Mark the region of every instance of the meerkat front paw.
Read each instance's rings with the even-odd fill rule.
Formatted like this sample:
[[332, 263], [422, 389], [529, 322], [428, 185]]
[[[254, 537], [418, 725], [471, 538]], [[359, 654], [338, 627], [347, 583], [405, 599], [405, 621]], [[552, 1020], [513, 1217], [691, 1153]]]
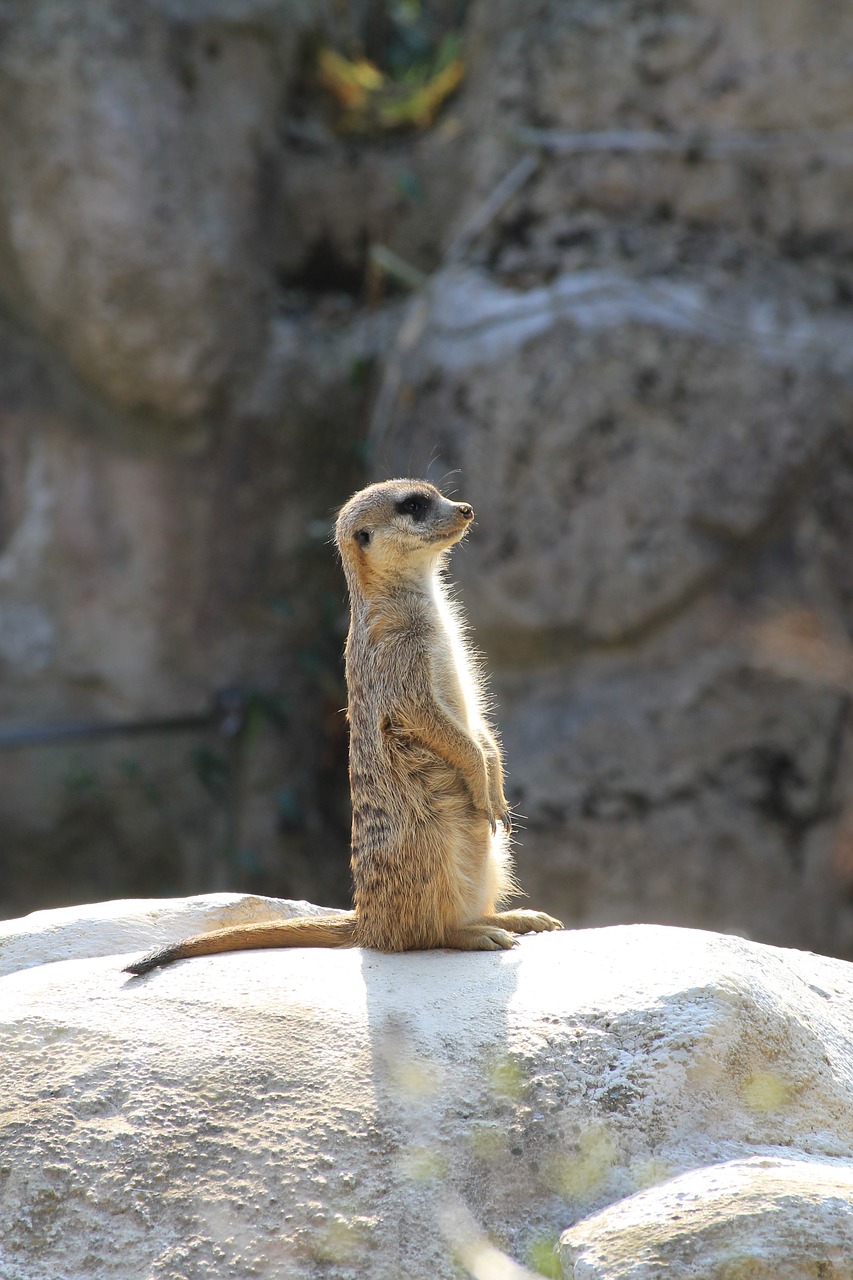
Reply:
[[492, 835], [496, 834], [498, 822], [502, 825], [508, 835], [512, 829], [512, 824], [510, 808], [500, 784], [495, 787], [493, 778], [488, 777], [483, 805], [478, 805], [488, 817]]
[[562, 922], [546, 913], [527, 909], [523, 909], [517, 913], [522, 919], [523, 928], [518, 932], [535, 932], [561, 930], [564, 926]]
[[523, 908], [500, 912], [493, 915], [483, 917], [481, 923], [500, 927], [517, 934], [558, 930], [564, 927], [561, 921], [543, 912]]
[[482, 810], [488, 818], [492, 836], [496, 834], [499, 822], [508, 836], [512, 831], [512, 823], [511, 812], [507, 806], [495, 809], [490, 806]]
[[[503, 786], [503, 772], [500, 755], [496, 746], [492, 741], [490, 749], [486, 748], [486, 754], [488, 781], [489, 803], [490, 810], [502, 825], [508, 835], [512, 831], [512, 824], [510, 807], [505, 796]], [[497, 827], [493, 826], [493, 835]]]
[[497, 829], [497, 823], [501, 816], [493, 804], [491, 795], [488, 775], [485, 768], [485, 759], [483, 773], [474, 780], [469, 780], [469, 788], [474, 807], [488, 818], [491, 831], [494, 836]]

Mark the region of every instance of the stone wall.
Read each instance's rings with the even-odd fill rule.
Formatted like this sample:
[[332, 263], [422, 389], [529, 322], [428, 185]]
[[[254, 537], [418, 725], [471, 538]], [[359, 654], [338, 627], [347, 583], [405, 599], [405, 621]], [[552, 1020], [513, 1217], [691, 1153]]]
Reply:
[[[443, 477], [476, 507], [477, 525], [453, 566], [494, 683], [521, 832], [521, 879], [533, 898], [573, 923], [645, 920], [694, 924], [850, 955], [853, 943], [846, 850], [849, 738], [847, 638], [853, 625], [851, 395], [853, 154], [842, 131], [853, 105], [846, 59], [853, 18], [795, 1], [753, 4], [478, 1], [468, 7], [466, 83], [430, 129], [393, 138], [340, 138], [306, 83], [306, 60], [318, 38], [349, 48], [370, 8], [244, 0], [4, 3], [0, 7], [0, 482], [0, 728], [204, 711], [218, 689], [237, 684], [254, 698], [240, 758], [215, 731], [65, 745], [0, 755], [0, 911], [138, 893], [244, 888], [339, 903], [347, 898], [345, 736], [339, 656], [345, 624], [343, 584], [326, 540], [334, 507], [365, 478], [409, 471]], [[753, 639], [757, 619], [807, 608], [834, 660], [770, 664]], [[431, 277], [415, 299], [363, 290], [367, 246], [382, 243]], [[519, 191], [461, 243], [456, 238], [529, 148], [533, 129], [541, 158]]]
[[[520, 193], [416, 304], [375, 424], [377, 449], [394, 470], [431, 457], [433, 475], [456, 472], [480, 524], [456, 560], [457, 577], [494, 671], [510, 770], [510, 795], [527, 819], [520, 859], [522, 881], [536, 901], [552, 901], [574, 922], [649, 919], [721, 928], [817, 949], [850, 950], [849, 870], [837, 827], [849, 785], [849, 706], [851, 413], [851, 156], [841, 135], [853, 91], [842, 66], [852, 33], [849, 16], [820, 17], [804, 4], [738, 6], [532, 3], [476, 8], [472, 16], [473, 71], [461, 112], [477, 142], [461, 223], [517, 160], [519, 137], [545, 148], [537, 169]], [[829, 662], [779, 661], [797, 642], [780, 621], [774, 663], [755, 639], [756, 619], [805, 614]]]

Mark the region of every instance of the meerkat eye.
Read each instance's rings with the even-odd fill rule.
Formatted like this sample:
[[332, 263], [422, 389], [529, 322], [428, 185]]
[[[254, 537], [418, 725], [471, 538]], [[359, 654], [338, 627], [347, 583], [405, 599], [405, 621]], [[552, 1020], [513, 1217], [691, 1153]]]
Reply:
[[370, 532], [365, 529], [355, 531], [354, 539], [360, 547], [366, 547], [370, 541]]
[[411, 516], [413, 520], [418, 521], [423, 520], [432, 505], [432, 500], [427, 496], [420, 494], [412, 494], [395, 504], [398, 513]]

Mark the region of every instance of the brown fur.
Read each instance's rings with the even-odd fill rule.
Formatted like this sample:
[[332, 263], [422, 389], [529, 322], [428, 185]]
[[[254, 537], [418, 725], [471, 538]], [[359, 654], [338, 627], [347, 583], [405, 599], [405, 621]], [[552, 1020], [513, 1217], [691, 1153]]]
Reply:
[[560, 923], [542, 912], [496, 910], [514, 888], [508, 845], [511, 815], [504, 795], [502, 753], [485, 716], [483, 682], [463, 633], [461, 619], [444, 591], [443, 570], [449, 549], [466, 534], [474, 513], [466, 504], [453, 502], [424, 481], [397, 480], [374, 484], [354, 495], [339, 514], [335, 533], [350, 593], [351, 621], [346, 650], [350, 732], [350, 776], [353, 812], [351, 861], [356, 910], [329, 917], [244, 926], [200, 935], [153, 953], [127, 968], [136, 974], [187, 956], [258, 947], [361, 945], [387, 951], [448, 947], [466, 950], [493, 950], [513, 946], [512, 934], [560, 928]]

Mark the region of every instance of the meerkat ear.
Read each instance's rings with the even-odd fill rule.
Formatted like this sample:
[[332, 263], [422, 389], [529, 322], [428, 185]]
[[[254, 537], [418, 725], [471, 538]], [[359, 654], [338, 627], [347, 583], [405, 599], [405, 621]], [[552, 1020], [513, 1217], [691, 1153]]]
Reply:
[[361, 547], [366, 547], [370, 541], [370, 531], [363, 529], [356, 531], [354, 537], [357, 544]]

